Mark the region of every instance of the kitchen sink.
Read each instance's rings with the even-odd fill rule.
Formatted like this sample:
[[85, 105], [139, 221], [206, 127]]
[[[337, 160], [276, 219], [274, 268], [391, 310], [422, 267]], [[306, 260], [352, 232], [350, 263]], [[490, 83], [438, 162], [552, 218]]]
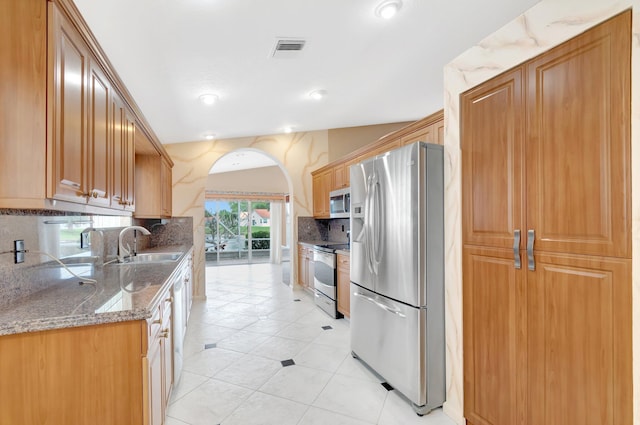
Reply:
[[168, 252], [166, 253], [140, 253], [135, 256], [125, 258], [123, 263], [118, 264], [143, 263], [151, 263], [172, 262], [177, 261], [183, 254], [179, 252]]

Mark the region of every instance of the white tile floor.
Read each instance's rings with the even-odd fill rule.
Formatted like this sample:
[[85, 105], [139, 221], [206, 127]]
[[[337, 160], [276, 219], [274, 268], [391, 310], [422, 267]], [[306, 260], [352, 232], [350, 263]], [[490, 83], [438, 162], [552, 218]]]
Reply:
[[[207, 267], [207, 300], [194, 302], [185, 342], [185, 361], [181, 381], [174, 387], [166, 425], [372, 425], [455, 425], [440, 409], [418, 418], [407, 401], [394, 391], [388, 391], [380, 384], [381, 380], [349, 354], [349, 321], [334, 320], [316, 307], [311, 296], [303, 290], [292, 290], [281, 282], [280, 268], [269, 264]], [[294, 359], [295, 365], [282, 367], [281, 360]], [[332, 326], [327, 331], [322, 326]]]

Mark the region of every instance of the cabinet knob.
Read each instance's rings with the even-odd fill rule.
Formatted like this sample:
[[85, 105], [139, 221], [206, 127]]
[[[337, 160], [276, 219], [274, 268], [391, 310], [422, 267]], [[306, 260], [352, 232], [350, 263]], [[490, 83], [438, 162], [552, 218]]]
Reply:
[[169, 330], [170, 329], [167, 328], [163, 329], [160, 336], [163, 338], [168, 338], [169, 336]]
[[170, 297], [166, 299], [165, 298], [165, 302], [169, 302], [169, 303], [173, 302], [173, 297]]

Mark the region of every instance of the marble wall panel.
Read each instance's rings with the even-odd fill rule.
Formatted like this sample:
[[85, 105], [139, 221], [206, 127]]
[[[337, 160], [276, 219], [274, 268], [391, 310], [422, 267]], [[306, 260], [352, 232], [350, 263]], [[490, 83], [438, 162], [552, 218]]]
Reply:
[[[525, 13], [462, 54], [444, 68], [445, 104], [445, 245], [447, 378], [447, 400], [444, 407], [445, 412], [460, 424], [464, 424], [463, 411], [462, 279], [461, 206], [461, 190], [459, 128], [459, 97], [461, 93], [577, 35], [626, 9], [633, 8], [634, 14], [632, 56], [632, 174], [633, 252], [638, 252], [640, 245], [640, 128], [640, 21], [638, 15], [640, 0], [543, 0]], [[640, 330], [640, 256], [634, 255], [633, 262], [634, 394], [634, 425], [640, 425]]]

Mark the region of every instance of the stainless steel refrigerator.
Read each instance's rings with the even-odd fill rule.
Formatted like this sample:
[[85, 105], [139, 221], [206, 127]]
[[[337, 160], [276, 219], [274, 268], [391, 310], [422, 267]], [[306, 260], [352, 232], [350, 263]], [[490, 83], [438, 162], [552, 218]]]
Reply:
[[438, 145], [419, 142], [387, 152], [350, 167], [351, 195], [351, 254], [350, 317], [352, 354], [368, 365], [413, 403], [416, 413], [422, 415], [443, 404], [445, 397], [444, 277], [443, 180], [443, 147]]

